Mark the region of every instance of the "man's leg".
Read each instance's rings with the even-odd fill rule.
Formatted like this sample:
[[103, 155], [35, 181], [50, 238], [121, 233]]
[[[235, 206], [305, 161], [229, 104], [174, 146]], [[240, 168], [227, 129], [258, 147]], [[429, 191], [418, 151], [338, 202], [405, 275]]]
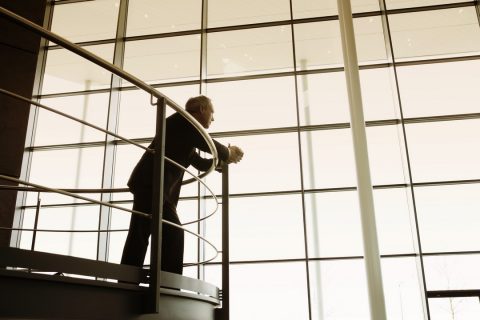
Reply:
[[[151, 233], [151, 219], [133, 214], [132, 213], [129, 230], [122, 255], [121, 263], [140, 267], [143, 266], [144, 261], [149, 242], [149, 238]], [[151, 214], [151, 196], [148, 194], [134, 194], [133, 210]]]
[[[162, 270], [182, 275], [183, 270], [184, 241], [184, 231], [178, 228], [165, 224], [164, 223], [162, 231], [163, 232], [162, 241], [162, 262], [161, 260]], [[176, 224], [180, 224], [180, 221], [176, 212], [172, 211], [168, 206], [164, 206], [163, 218]]]

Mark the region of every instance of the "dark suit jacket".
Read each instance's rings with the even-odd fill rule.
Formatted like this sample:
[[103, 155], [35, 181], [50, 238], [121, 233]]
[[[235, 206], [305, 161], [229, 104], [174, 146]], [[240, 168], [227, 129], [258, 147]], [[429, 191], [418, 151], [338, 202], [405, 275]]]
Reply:
[[[197, 169], [201, 171], [205, 171], [210, 167], [213, 160], [201, 158], [195, 150], [197, 148], [203, 151], [210, 152], [208, 146], [201, 135], [190, 122], [177, 113], [175, 113], [166, 119], [165, 156], [175, 161], [186, 168], [192, 165]], [[129, 189], [133, 194], [140, 193], [152, 193], [153, 168], [154, 158], [153, 154], [145, 152], [133, 171], [128, 182]], [[165, 160], [164, 179], [164, 203], [174, 210], [178, 202], [184, 171]], [[228, 148], [214, 140], [218, 153], [220, 159], [224, 161], [228, 160], [229, 154]], [[155, 138], [148, 148], [154, 148]]]

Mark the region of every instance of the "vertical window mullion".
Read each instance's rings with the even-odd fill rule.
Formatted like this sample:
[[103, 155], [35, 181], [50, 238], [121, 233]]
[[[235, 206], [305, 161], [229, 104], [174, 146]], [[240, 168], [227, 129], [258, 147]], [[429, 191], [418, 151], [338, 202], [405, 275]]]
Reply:
[[[128, 7], [128, 0], [121, 0], [120, 3], [114, 51], [113, 64], [119, 68], [123, 68], [123, 64], [125, 47], [125, 41]], [[120, 96], [121, 78], [112, 73], [110, 91], [110, 95], [106, 128], [109, 131], [117, 133], [118, 129], [118, 119], [120, 103]], [[113, 187], [115, 162], [116, 147], [113, 136], [105, 135], [105, 143], [103, 167], [102, 186], [103, 189]], [[98, 232], [97, 255], [97, 260], [104, 261], [108, 261], [109, 236], [109, 232]], [[101, 206], [99, 214], [99, 230], [110, 229], [112, 211], [110, 207]], [[100, 199], [104, 202], [110, 202], [112, 199], [112, 193], [102, 193]]]

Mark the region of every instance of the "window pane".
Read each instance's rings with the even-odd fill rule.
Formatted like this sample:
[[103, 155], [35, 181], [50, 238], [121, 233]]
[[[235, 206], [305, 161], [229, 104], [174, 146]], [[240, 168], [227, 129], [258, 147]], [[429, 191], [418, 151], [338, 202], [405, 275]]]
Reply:
[[[109, 236], [108, 251], [108, 262], [116, 263], [120, 263], [126, 238], [128, 232], [126, 231], [124, 232], [111, 232]], [[130, 221], [131, 214], [127, 212], [116, 209], [112, 209], [111, 217], [110, 222], [110, 229], [129, 229]], [[128, 209], [132, 209], [132, 202], [127, 204], [115, 204]], [[125, 199], [128, 197], [124, 194], [123, 199]]]
[[480, 235], [478, 231], [480, 227], [480, 217], [478, 213], [480, 210], [480, 201], [478, 196], [480, 191], [480, 185], [476, 184], [470, 185], [460, 185], [425, 187], [421, 187], [415, 188], [415, 194], [416, 202], [422, 246], [424, 252], [468, 251], [480, 251]]
[[390, 15], [389, 20], [391, 28], [393, 46], [396, 58], [402, 60], [413, 59], [426, 59], [450, 56], [460, 56], [476, 54], [480, 51], [480, 43], [478, 40], [480, 36], [480, 30], [474, 6], [466, 8], [439, 10], [402, 14]]
[[356, 177], [352, 142], [350, 129], [339, 129], [335, 130], [325, 130], [306, 132], [301, 132], [302, 156], [304, 175], [304, 186], [306, 189], [329, 188], [353, 186], [356, 185]]
[[417, 237], [416, 230], [416, 226], [413, 218], [414, 214], [411, 202], [409, 189], [399, 188], [394, 188], [390, 189], [378, 189], [373, 192], [374, 198], [375, 212], [379, 245], [380, 253], [385, 254], [417, 253], [416, 247]]
[[212, 129], [216, 131], [230, 131], [282, 127], [297, 126], [295, 94], [295, 85], [293, 76], [276, 78], [216, 83], [208, 84], [208, 95], [212, 100], [215, 107], [215, 121], [212, 125]]
[[415, 182], [472, 179], [476, 179], [480, 177], [480, 172], [478, 164], [480, 163], [480, 142], [478, 138], [480, 135], [480, 120], [462, 120], [456, 121], [415, 124], [407, 124], [406, 129], [409, 148], [412, 176]]
[[332, 72], [330, 73], [325, 73], [305, 75], [299, 75], [299, 105], [300, 125], [307, 125], [328, 124], [337, 123], [345, 123], [350, 121], [348, 99], [344, 72]]
[[360, 71], [360, 79], [364, 116], [365, 120], [368, 121], [392, 119], [396, 119], [400, 118], [398, 109], [395, 103], [396, 88], [392, 78], [392, 68], [382, 68], [380, 69], [366, 69]]
[[208, 27], [219, 27], [233, 25], [251, 24], [256, 23], [290, 19], [290, 9], [288, 0], [266, 0], [262, 1], [248, 0], [232, 0], [228, 1], [218, 0], [210, 0], [208, 3]]
[[[40, 206], [51, 205], [57, 205], [61, 204], [63, 205], [67, 204], [78, 203], [84, 205], [91, 205], [88, 201], [80, 200], [76, 200], [76, 198], [69, 196], [51, 192], [40, 192]], [[25, 205], [28, 206], [37, 206], [37, 192], [28, 192]], [[96, 200], [100, 200], [100, 193], [82, 193], [81, 196], [91, 199]], [[52, 187], [56, 188], [56, 185], [52, 185], [48, 182], [43, 181], [43, 183], [38, 183], [48, 187]]]
[[369, 163], [372, 183], [375, 185], [405, 183], [409, 182], [408, 173], [404, 172], [404, 166], [402, 152], [402, 148], [400, 145], [401, 139], [403, 135], [401, 126], [378, 126], [366, 128], [367, 136], [369, 159]]
[[[198, 262], [198, 241], [200, 241], [200, 246], [203, 246], [203, 240], [200, 240], [196, 237], [186, 232], [185, 231], [184, 246], [184, 263], [193, 263]], [[179, 216], [181, 223], [192, 221], [198, 219], [198, 202], [195, 200], [188, 201], [179, 201], [177, 208], [177, 212]], [[185, 226], [189, 230], [193, 232], [198, 233], [198, 224], [190, 224]], [[209, 254], [205, 258], [208, 259], [214, 256], [213, 248], [212, 251], [208, 250]], [[204, 247], [210, 247], [207, 243]], [[205, 259], [200, 256], [200, 260]], [[209, 237], [206, 239], [210, 241]]]
[[[46, 94], [97, 89], [106, 88], [110, 86], [111, 78], [111, 73], [89, 61], [71, 52], [64, 49], [56, 49], [48, 51], [43, 82], [42, 94]], [[112, 63], [114, 44], [105, 44], [103, 45], [86, 46], [83, 48], [94, 54]]]
[[[243, 150], [245, 154], [241, 162], [230, 166], [229, 173], [230, 193], [244, 193], [277, 191], [296, 190], [300, 190], [300, 181], [298, 151], [298, 139], [296, 133], [284, 133], [272, 135], [270, 134], [264, 135], [257, 135], [237, 137], [222, 138], [218, 140], [225, 145], [231, 144], [239, 146]], [[214, 173], [207, 177], [207, 182], [217, 194], [221, 193], [221, 175]]]
[[287, 196], [279, 196], [236, 198], [230, 199], [230, 258], [232, 261], [253, 260], [265, 260], [295, 258], [303, 258], [305, 254], [303, 232], [303, 220], [301, 195], [289, 195]]
[[[199, 274], [197, 273], [198, 267], [199, 266], [185, 266], [183, 269], [182, 275], [186, 277], [197, 279], [199, 279]], [[200, 280], [202, 280], [201, 278]]]
[[448, 298], [440, 299], [442, 298], [429, 299], [429, 304], [430, 314], [433, 319], [440, 319], [451, 320], [449, 319], [469, 320], [480, 319], [480, 305], [477, 297], [465, 297], [463, 298]]
[[278, 26], [280, 27], [259, 28], [235, 31], [208, 33], [208, 75], [212, 77], [227, 76], [237, 76], [249, 74], [254, 74], [270, 72], [293, 71], [293, 64], [290, 26]]
[[417, 268], [417, 263], [415, 258], [383, 258], [381, 262], [384, 292], [388, 319], [425, 319], [422, 303], [422, 293], [423, 289], [420, 282], [419, 274]]
[[[70, 143], [101, 141], [105, 139], [105, 133], [89, 127], [44, 109], [39, 108], [35, 134], [35, 145], [65, 144]], [[105, 130], [106, 126], [109, 98], [109, 94], [90, 94], [88, 95], [80, 95], [42, 99], [41, 103], [49, 107], [77, 118], [88, 122]]]
[[339, 23], [337, 20], [321, 22], [299, 24], [294, 26], [295, 36], [295, 45], [297, 64], [297, 68], [300, 70], [315, 69], [325, 67], [337, 67], [343, 65], [342, 52]]
[[371, 319], [369, 311], [367, 285], [365, 273], [364, 261], [359, 259], [353, 260], [344, 260], [313, 262], [309, 262], [310, 282], [310, 293], [311, 301], [317, 302], [312, 304], [312, 319], [360, 319], [364, 320]]
[[480, 267], [480, 255], [476, 254], [472, 255], [458, 255], [430, 256], [424, 257], [425, 277], [426, 275], [427, 290], [459, 290], [478, 289], [480, 286], [480, 274], [478, 271]]
[[398, 67], [397, 71], [402, 103], [403, 112], [405, 117], [417, 117], [471, 113], [476, 113], [480, 112], [480, 107], [478, 103], [478, 88], [477, 84], [480, 83], [480, 61], [476, 60], [466, 61]]
[[[215, 245], [216, 248], [220, 251], [222, 250], [222, 228], [222, 206], [223, 205], [219, 204], [219, 208], [215, 214], [206, 220], [205, 227], [205, 238]], [[208, 215], [216, 208], [214, 199], [208, 199], [202, 204], [206, 207], [205, 211]], [[217, 262], [221, 262], [222, 256], [221, 252], [218, 256], [214, 261]], [[183, 212], [180, 212], [182, 222], [187, 220], [184, 217]], [[207, 252], [209, 252], [209, 257], [213, 256], [213, 251], [207, 248]], [[210, 246], [206, 244], [204, 247], [209, 248]], [[221, 202], [221, 198], [217, 199]], [[194, 219], [189, 218], [190, 221]], [[230, 212], [234, 212], [231, 209]], [[230, 255], [230, 261], [232, 258]]]
[[119, 0], [99, 0], [92, 1], [55, 5], [51, 30], [72, 42], [80, 42], [115, 38], [119, 7]]
[[[334, 0], [324, 0], [320, 1], [310, 0], [293, 0], [293, 13], [295, 19], [316, 17], [325, 16], [337, 15], [338, 13], [337, 2]], [[352, 12], [356, 13], [358, 12], [379, 11], [379, 6], [378, 1], [374, 0], [354, 0], [350, 2], [352, 7]]]
[[356, 46], [359, 64], [369, 64], [385, 62], [387, 61], [386, 48], [381, 17], [375, 16], [376, 17], [354, 18], [354, 25]]
[[[151, 95], [141, 90], [130, 90], [121, 92], [119, 121], [118, 126], [118, 133], [128, 138], [144, 138], [155, 136], [156, 116], [156, 108], [150, 104]], [[163, 87], [157, 89], [161, 92], [181, 106], [184, 106], [186, 102], [190, 97], [198, 95], [198, 85], [191, 85], [189, 86]], [[167, 106], [166, 111], [166, 115], [168, 116], [174, 113], [173, 109]]]
[[312, 194], [308, 193], [305, 196], [305, 202], [307, 218], [307, 224], [308, 250], [310, 258], [327, 257], [352, 256], [359, 256], [363, 255], [363, 251], [361, 223], [356, 192], [329, 192]]
[[[312, 319], [370, 319], [368, 304], [367, 284], [365, 274], [364, 260], [349, 260], [310, 262], [310, 282], [312, 305]], [[388, 319], [409, 319], [423, 319], [420, 288], [416, 268], [416, 264], [413, 258], [382, 259], [382, 272], [386, 306]], [[344, 307], [348, 300], [348, 308]]]
[[206, 265], [204, 271], [205, 269], [205, 277], [204, 281], [214, 285], [219, 288], [222, 288], [222, 269], [221, 265]]
[[147, 83], [156, 83], [168, 81], [194, 80], [198, 79], [200, 70], [200, 35], [189, 35], [188, 36], [161, 38], [157, 39], [134, 41], [129, 41], [125, 43], [125, 50], [124, 69]]
[[386, 0], [386, 3], [387, 9], [394, 9], [412, 7], [416, 7], [427, 6], [445, 4], [456, 3], [465, 2], [462, 0]]
[[[102, 176], [103, 156], [103, 148], [88, 148], [57, 150], [41, 151], [33, 152], [30, 175], [28, 180], [33, 183], [43, 185], [52, 188], [57, 188], [61, 189], [66, 188], [100, 188]], [[49, 204], [61, 204], [77, 202], [86, 202], [82, 200], [76, 200], [72, 197], [55, 193], [43, 192], [40, 196], [42, 205]], [[27, 205], [36, 205], [37, 201], [37, 194], [31, 192], [27, 194]], [[81, 194], [85, 197], [99, 200], [100, 194]]]
[[[299, 75], [299, 107], [300, 121], [301, 125], [311, 125], [322, 124], [343, 123], [350, 122], [348, 98], [345, 76], [344, 72], [333, 72], [329, 73], [325, 73], [305, 75]], [[392, 119], [399, 118], [397, 110], [395, 106], [393, 97], [394, 91], [392, 87], [390, 74], [391, 70], [383, 68], [377, 69], [360, 70], [360, 76], [362, 95], [364, 116], [366, 121]]]
[[[343, 60], [341, 42], [340, 29], [338, 20], [331, 21], [299, 24], [294, 26], [295, 32], [295, 37], [297, 68], [301, 70], [343, 66]], [[363, 64], [372, 63], [377, 63], [386, 61], [386, 55], [382, 25], [380, 17], [369, 17], [365, 18], [358, 18], [354, 20], [357, 50], [359, 63]]]
[[200, 29], [201, 25], [201, 10], [202, 0], [184, 0], [182, 1], [168, 0], [159, 1], [155, 0], [136, 0], [129, 2], [127, 30], [127, 36], [132, 36], [180, 31], [196, 29]]
[[[35, 245], [35, 251], [47, 252], [73, 256], [91, 259], [96, 259], [98, 233], [84, 233], [50, 232], [38, 232]], [[40, 210], [38, 221], [38, 229], [71, 230], [94, 230], [98, 228], [99, 206], [82, 206], [79, 207], [44, 208]]]
[[231, 297], [230, 304], [232, 320], [245, 320], [243, 319], [256, 320], [272, 319], [281, 320], [289, 320], [294, 319], [299, 320], [308, 319], [308, 305], [306, 276], [304, 263], [276, 263], [272, 264], [260, 264], [232, 265], [230, 268], [230, 283]]
[[33, 152], [30, 176], [28, 181], [57, 188], [99, 188], [101, 185], [104, 148], [94, 147], [92, 148], [87, 148], [43, 151]]
[[[361, 221], [357, 193], [350, 191], [337, 192], [306, 193], [305, 202], [307, 221], [307, 233], [310, 258], [349, 256], [363, 256], [363, 251]], [[393, 254], [414, 253], [414, 248], [413, 240], [416, 236], [410, 218], [413, 213], [410, 210], [406, 190], [397, 188], [373, 190], [378, 239], [381, 254]]]
[[[21, 225], [20, 228], [27, 229], [33, 229], [34, 227], [35, 215], [36, 210], [34, 209], [32, 210], [24, 210], [23, 216], [23, 220]], [[32, 250], [31, 249], [33, 238], [33, 232], [31, 231], [21, 231], [20, 244], [19, 248], [28, 250]]]

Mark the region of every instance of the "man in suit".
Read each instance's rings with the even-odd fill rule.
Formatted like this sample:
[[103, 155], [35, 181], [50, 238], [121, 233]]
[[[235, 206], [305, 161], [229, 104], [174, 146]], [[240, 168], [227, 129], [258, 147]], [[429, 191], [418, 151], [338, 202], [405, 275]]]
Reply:
[[[191, 123], [177, 112], [166, 119], [165, 156], [185, 167], [192, 165], [200, 171], [206, 171], [211, 165], [213, 160], [202, 158], [195, 150], [210, 151], [204, 139]], [[127, 184], [134, 197], [133, 210], [152, 214], [152, 181], [154, 157], [151, 153], [145, 152], [133, 171]], [[151, 219], [132, 214], [128, 234], [124, 248], [121, 263], [136, 266], [142, 266], [144, 261], [151, 231]], [[164, 223], [163, 227], [161, 269], [165, 271], [182, 274], [183, 268], [184, 238], [184, 231]], [[179, 197], [184, 171], [165, 160], [164, 165], [163, 219], [180, 224], [176, 209]], [[204, 96], [200, 96], [188, 99], [185, 109], [207, 130], [213, 120], [214, 109], [210, 99]], [[243, 151], [237, 146], [225, 146], [214, 140], [218, 155], [220, 160], [230, 163], [237, 163], [243, 158]], [[154, 148], [154, 141], [148, 148]]]

